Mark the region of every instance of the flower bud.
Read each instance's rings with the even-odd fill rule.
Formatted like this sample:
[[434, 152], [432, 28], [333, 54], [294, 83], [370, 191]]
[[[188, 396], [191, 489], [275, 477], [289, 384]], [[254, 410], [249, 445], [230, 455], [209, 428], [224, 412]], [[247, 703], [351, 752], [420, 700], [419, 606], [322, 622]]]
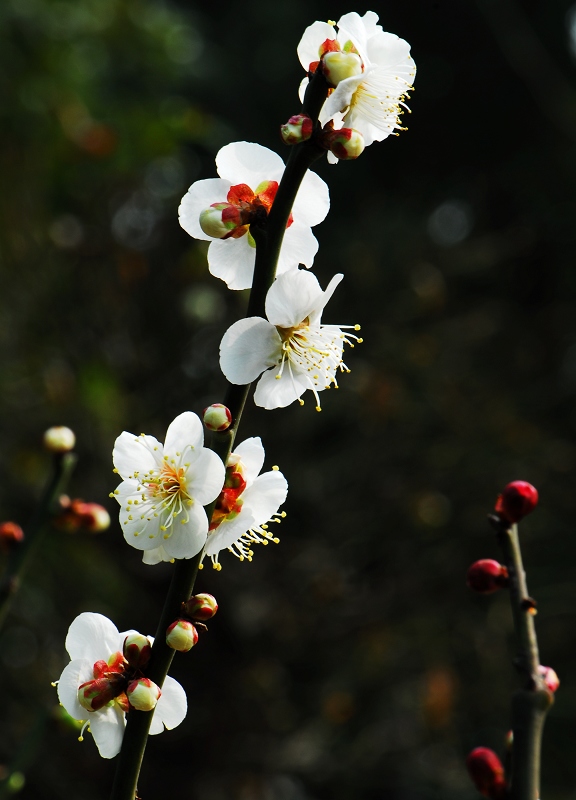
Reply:
[[24, 539], [24, 533], [21, 527], [15, 523], [10, 521], [0, 523], [0, 545], [2, 549], [7, 550]]
[[44, 434], [43, 439], [44, 447], [49, 451], [55, 453], [65, 453], [70, 451], [74, 448], [76, 440], [75, 434], [70, 428], [63, 426], [55, 426], [48, 429]]
[[538, 502], [538, 493], [535, 487], [529, 483], [524, 481], [515, 481], [508, 484], [504, 489], [501, 495], [498, 496], [495, 507], [495, 511], [505, 520], [510, 523], [514, 523], [518, 522], [525, 516], [534, 510]]
[[219, 403], [215, 403], [204, 409], [203, 414], [203, 421], [206, 428], [212, 431], [223, 431], [228, 429], [232, 422], [232, 415], [229, 409], [224, 405]]
[[130, 666], [137, 669], [143, 669], [147, 664], [150, 658], [151, 652], [151, 647], [149, 639], [145, 636], [139, 633], [133, 633], [128, 635], [124, 641], [123, 648], [123, 653]]
[[509, 577], [507, 568], [496, 561], [491, 559], [485, 559], [474, 562], [469, 569], [467, 575], [467, 585], [473, 590], [480, 593], [489, 594], [508, 586]]
[[161, 691], [159, 687], [148, 678], [140, 678], [130, 682], [126, 690], [126, 695], [131, 707], [138, 710], [146, 711], [150, 711], [154, 709], [161, 695]]
[[182, 652], [188, 652], [198, 641], [198, 633], [194, 625], [186, 619], [179, 619], [172, 623], [168, 628], [166, 632], [166, 642], [168, 646], [175, 650]]
[[208, 208], [201, 212], [199, 219], [199, 223], [202, 230], [208, 236], [219, 239], [226, 238], [236, 228], [243, 224], [240, 210], [237, 206], [224, 202], [213, 204]]
[[480, 793], [487, 797], [495, 799], [503, 797], [506, 789], [506, 784], [503, 765], [495, 752], [490, 749], [482, 747], [478, 747], [469, 754], [466, 760], [466, 765], [473, 782]]
[[216, 600], [211, 594], [205, 593], [201, 593], [191, 597], [184, 605], [184, 610], [187, 616], [196, 621], [204, 622], [213, 617], [216, 613], [218, 609], [218, 605]]
[[308, 140], [312, 134], [314, 125], [312, 120], [307, 114], [298, 114], [291, 117], [288, 122], [282, 125], [280, 129], [282, 138], [285, 144], [292, 145]]
[[325, 130], [322, 135], [322, 144], [335, 156], [341, 160], [352, 160], [360, 156], [365, 148], [364, 139], [360, 132], [351, 128], [344, 128], [337, 130]]
[[107, 510], [100, 504], [89, 502], [91, 503], [81, 503], [78, 508], [74, 509], [80, 518], [80, 524], [88, 530], [95, 533], [105, 531], [110, 525], [110, 516]]
[[334, 51], [325, 53], [322, 59], [324, 76], [329, 83], [335, 87], [343, 80], [358, 75], [362, 73], [362, 61], [359, 55], [351, 52]]
[[97, 711], [105, 706], [118, 695], [123, 691], [125, 684], [125, 677], [119, 673], [109, 673], [105, 676], [99, 677], [81, 684], [78, 690], [78, 701], [82, 707], [89, 711]]
[[554, 669], [541, 665], [539, 667], [539, 674], [541, 675], [546, 686], [550, 692], [555, 693], [559, 687], [560, 681], [557, 674]]

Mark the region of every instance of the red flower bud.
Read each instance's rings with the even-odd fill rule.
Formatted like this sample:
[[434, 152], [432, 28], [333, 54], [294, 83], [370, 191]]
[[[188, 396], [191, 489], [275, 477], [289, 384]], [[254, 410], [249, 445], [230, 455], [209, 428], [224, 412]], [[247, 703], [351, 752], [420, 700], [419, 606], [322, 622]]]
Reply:
[[184, 619], [178, 619], [167, 628], [166, 635], [166, 642], [168, 646], [175, 650], [182, 652], [187, 652], [198, 643], [198, 632], [194, 625], [189, 621]]
[[130, 682], [126, 690], [126, 695], [128, 699], [130, 706], [138, 710], [147, 711], [154, 709], [161, 694], [160, 688], [148, 678], [139, 678]]
[[204, 409], [203, 414], [203, 422], [207, 429], [213, 431], [223, 431], [228, 429], [232, 422], [232, 415], [229, 409], [221, 403], [215, 403]]
[[485, 796], [497, 800], [505, 796], [506, 792], [506, 784], [503, 765], [495, 752], [490, 749], [482, 747], [478, 747], [469, 754], [466, 760], [466, 765], [471, 778], [479, 792]]
[[313, 133], [314, 124], [311, 118], [305, 114], [298, 114], [291, 117], [287, 122], [280, 127], [281, 137], [285, 144], [292, 145], [300, 143], [309, 139]]
[[123, 653], [130, 666], [137, 669], [143, 669], [147, 664], [151, 655], [151, 647], [149, 639], [145, 636], [136, 632], [128, 635], [124, 641], [123, 648]]
[[556, 672], [552, 668], [541, 665], [539, 667], [539, 672], [543, 679], [546, 686], [550, 692], [555, 693], [559, 687], [560, 681]]
[[201, 593], [191, 597], [182, 607], [188, 617], [199, 622], [204, 622], [213, 617], [216, 613], [218, 609], [218, 605], [216, 600], [211, 594], [205, 593]]
[[7, 550], [24, 539], [24, 533], [21, 527], [15, 523], [10, 521], [0, 523], [0, 545], [2, 549]]
[[491, 559], [483, 559], [477, 561], [470, 566], [467, 575], [467, 585], [473, 590], [480, 593], [489, 594], [494, 592], [509, 585], [508, 574], [507, 568], [496, 561]]
[[511, 523], [515, 523], [534, 510], [538, 502], [538, 493], [535, 487], [529, 483], [524, 481], [515, 481], [508, 484], [504, 489], [501, 495], [498, 496], [495, 507], [495, 511], [505, 520]]

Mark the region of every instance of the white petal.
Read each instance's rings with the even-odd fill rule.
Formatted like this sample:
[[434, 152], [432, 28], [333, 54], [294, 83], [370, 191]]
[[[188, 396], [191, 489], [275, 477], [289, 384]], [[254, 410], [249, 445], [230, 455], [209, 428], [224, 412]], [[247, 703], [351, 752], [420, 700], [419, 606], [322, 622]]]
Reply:
[[256, 143], [242, 141], [228, 144], [219, 151], [216, 157], [216, 163], [218, 174], [223, 178], [230, 181], [232, 185], [247, 184], [254, 191], [258, 184], [265, 180], [279, 180], [284, 170], [284, 163], [278, 154]]
[[301, 102], [302, 102], [303, 104], [306, 91], [309, 81], [309, 80], [306, 76], [301, 82], [299, 86], [298, 95]]
[[295, 372], [291, 375], [286, 364], [282, 377], [278, 381], [275, 376], [279, 372], [275, 369], [265, 372], [258, 383], [254, 396], [255, 404], [268, 410], [287, 406], [299, 398], [310, 385], [306, 376]]
[[90, 730], [94, 738], [100, 754], [104, 758], [112, 758], [120, 752], [125, 726], [125, 714], [115, 702], [112, 706], [104, 708], [92, 713], [90, 717]]
[[154, 442], [160, 448], [157, 452], [161, 453], [162, 446], [152, 437], [140, 437], [125, 431], [116, 439], [113, 451], [113, 463], [121, 477], [125, 480], [131, 478], [136, 471], [145, 472], [155, 468], [157, 464], [157, 458], [150, 449], [150, 443]]
[[189, 235], [197, 239], [211, 241], [212, 237], [206, 235], [200, 226], [199, 221], [200, 213], [215, 203], [225, 202], [232, 183], [220, 178], [214, 178], [194, 182], [182, 199], [178, 211], [180, 225]]
[[148, 565], [154, 565], [161, 562], [167, 562], [171, 561], [171, 559], [166, 552], [163, 546], [160, 546], [149, 550], [145, 550], [143, 553], [142, 562]]
[[258, 526], [264, 524], [269, 521], [286, 499], [288, 487], [287, 481], [280, 471], [269, 471], [259, 476], [251, 487], [247, 488], [244, 493], [244, 502]]
[[344, 111], [351, 105], [353, 97], [359, 86], [365, 79], [365, 73], [360, 75], [352, 76], [341, 81], [333, 92], [327, 99], [322, 108], [322, 112], [328, 119], [332, 118], [336, 119], [340, 113]]
[[351, 12], [342, 16], [338, 22], [338, 40], [343, 45], [350, 39], [356, 47], [364, 61], [367, 56], [367, 33], [363, 18], [356, 12]]
[[[141, 513], [131, 507], [123, 506], [120, 511], [120, 521], [122, 532], [127, 543], [136, 549], [141, 550], [150, 550], [158, 547], [162, 541], [163, 533], [160, 529], [163, 519], [159, 516], [154, 518], [149, 512], [148, 516], [150, 519], [141, 520]], [[131, 515], [134, 519], [128, 519]]]
[[271, 323], [275, 326], [286, 328], [296, 327], [306, 319], [319, 301], [323, 294], [317, 279], [314, 274], [301, 270], [292, 270], [279, 276], [274, 282], [268, 291], [265, 303], [266, 314]]
[[[169, 531], [171, 535], [163, 541], [163, 546], [166, 553], [171, 559], [186, 559], [197, 555], [204, 546], [208, 531], [208, 520], [203, 507], [198, 503], [186, 508], [185, 515], [181, 514], [175, 518]], [[181, 520], [188, 518], [183, 524]]]
[[411, 81], [415, 74], [416, 69], [413, 61], [410, 56], [410, 45], [403, 39], [392, 33], [384, 32], [370, 40], [368, 47], [371, 61], [379, 67], [385, 67], [407, 78]]
[[224, 335], [220, 345], [220, 366], [226, 378], [233, 384], [242, 385], [250, 383], [264, 370], [278, 362], [281, 356], [281, 338], [273, 325], [259, 317], [251, 317], [239, 320], [230, 327]]
[[119, 650], [121, 646], [118, 630], [112, 621], [99, 613], [83, 612], [71, 624], [66, 638], [65, 647], [72, 660], [79, 659], [86, 659], [93, 664], [99, 660], [107, 660], [111, 654]]
[[[155, 734], [161, 732], [162, 728], [162, 722], [166, 728], [170, 730], [178, 726], [185, 718], [187, 711], [187, 701], [186, 694], [182, 686], [176, 680], [167, 675], [162, 687], [162, 693], [154, 712], [150, 733]], [[156, 720], [160, 721], [161, 726], [159, 730], [152, 729], [156, 727]]]
[[335, 164], [339, 163], [339, 159], [330, 151], [327, 151], [327, 159], [329, 164]]
[[293, 210], [294, 220], [299, 223], [303, 223], [309, 226], [314, 226], [323, 221], [328, 213], [330, 205], [329, 192], [328, 184], [314, 172], [308, 170], [305, 175], [295, 200]]
[[197, 504], [205, 506], [217, 498], [221, 491], [225, 480], [225, 467], [218, 455], [208, 448], [203, 448], [197, 460], [191, 464], [186, 473], [186, 480], [188, 492]]
[[336, 39], [336, 33], [334, 27], [325, 22], [320, 21], [316, 21], [306, 28], [297, 48], [298, 57], [303, 68], [308, 72], [310, 63], [320, 60], [319, 48], [326, 39]]
[[342, 273], [337, 273], [331, 280], [328, 286], [310, 312], [309, 319], [310, 317], [310, 324], [319, 324], [323, 310], [331, 298], [335, 290], [344, 277]]
[[57, 689], [59, 701], [71, 717], [78, 720], [84, 720], [89, 716], [90, 712], [83, 708], [78, 701], [78, 690], [80, 685], [88, 681], [93, 679], [93, 665], [95, 662], [85, 659], [74, 659], [66, 666], [61, 675], [57, 685]]
[[255, 520], [250, 511], [242, 508], [240, 512], [233, 520], [224, 520], [215, 531], [209, 533], [206, 545], [205, 552], [207, 556], [216, 555], [223, 549], [227, 549], [243, 535], [248, 530], [256, 525]]
[[309, 226], [299, 224], [295, 221], [286, 231], [280, 253], [277, 268], [277, 276], [292, 269], [297, 269], [299, 264], [304, 264], [308, 268], [312, 266], [319, 245]]
[[184, 460], [189, 461], [191, 454], [194, 458], [199, 455], [204, 442], [204, 435], [203, 426], [198, 416], [194, 412], [186, 411], [177, 416], [169, 426], [166, 435], [164, 447], [164, 452], [170, 459], [175, 458], [177, 452], [183, 453], [186, 448], [186, 455]]
[[252, 483], [260, 473], [264, 462], [265, 452], [260, 437], [252, 437], [245, 440], [239, 445], [234, 447], [233, 454], [240, 457], [245, 469], [245, 477], [248, 486]]
[[210, 274], [224, 281], [230, 290], [239, 290], [251, 288], [252, 284], [254, 269], [256, 249], [249, 245], [247, 234], [237, 239], [215, 240], [210, 244], [207, 255]]

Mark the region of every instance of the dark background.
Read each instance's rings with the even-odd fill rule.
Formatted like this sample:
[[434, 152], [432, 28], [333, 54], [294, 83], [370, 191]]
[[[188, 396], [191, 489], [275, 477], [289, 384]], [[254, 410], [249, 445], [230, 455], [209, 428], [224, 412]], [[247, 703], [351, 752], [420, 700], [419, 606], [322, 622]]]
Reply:
[[[202, 571], [198, 587], [216, 595], [222, 608], [193, 653], [175, 658], [172, 674], [187, 688], [190, 714], [178, 729], [150, 739], [140, 787], [144, 800], [181, 797], [193, 800], [403, 800], [476, 798], [462, 762], [478, 744], [502, 750], [514, 686], [513, 634], [507, 596], [475, 597], [464, 585], [470, 561], [500, 555], [485, 518], [504, 483], [523, 478], [538, 486], [542, 504], [521, 530], [530, 591], [539, 600], [538, 628], [542, 661], [558, 670], [562, 683], [546, 726], [542, 797], [563, 800], [573, 796], [575, 765], [574, 570], [576, 337], [574, 248], [576, 240], [576, 7], [565, 0], [392, 0], [372, 5], [384, 28], [409, 40], [418, 69], [407, 132], [370, 147], [357, 162], [315, 167], [331, 187], [332, 205], [328, 219], [314, 230], [321, 246], [313, 269], [323, 285], [339, 270], [346, 276], [324, 316], [326, 322], [362, 324], [365, 343], [349, 353], [340, 391], [324, 394], [321, 415], [311, 402], [267, 413], [249, 402], [240, 437], [262, 435], [269, 467], [278, 463], [291, 485], [279, 547], [258, 548], [252, 565], [223, 554], [223, 572]], [[51, 685], [67, 662], [63, 641], [71, 619], [84, 610], [103, 612], [119, 626], [153, 634], [172, 567], [145, 567], [120, 536], [110, 450], [122, 429], [163, 436], [173, 416], [221, 400], [224, 384], [217, 362], [218, 342], [229, 324], [245, 312], [246, 293], [232, 293], [207, 272], [204, 244], [191, 239], [177, 225], [178, 200], [194, 180], [215, 176], [214, 154], [230, 140], [258, 141], [287, 157], [277, 127], [299, 108], [297, 44], [308, 23], [367, 8], [339, 2], [164, 3], [159, 0], [6, 0], [0, 4], [0, 237], [0, 517], [27, 525], [50, 464], [39, 443], [44, 429], [59, 422], [75, 429], [80, 457], [70, 494], [106, 504], [114, 521], [104, 535], [51, 533], [37, 553], [0, 640], [0, 765], [25, 775], [21, 798], [98, 800], [108, 794], [115, 768], [61, 719]]]

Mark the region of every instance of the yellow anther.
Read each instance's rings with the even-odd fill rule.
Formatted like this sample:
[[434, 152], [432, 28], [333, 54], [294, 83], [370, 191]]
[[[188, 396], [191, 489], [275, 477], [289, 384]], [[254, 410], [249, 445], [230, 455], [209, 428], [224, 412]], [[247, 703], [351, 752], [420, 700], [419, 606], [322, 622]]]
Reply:
[[198, 569], [200, 569], [200, 570], [204, 568], [204, 566], [202, 563], [198, 565]]
[[113, 471], [113, 473], [119, 474], [118, 469], [115, 468], [111, 471]]
[[281, 541], [277, 537], [272, 540], [272, 541], [277, 544]]
[[167, 527], [163, 525], [161, 525], [160, 528], [162, 531], [166, 531], [167, 529]]
[[273, 471], [278, 471], [279, 469], [280, 468], [276, 465], [273, 465], [272, 468]]
[[132, 521], [133, 520], [133, 516], [131, 515], [129, 515], [128, 518], [128, 520]]
[[304, 405], [304, 401], [303, 400], [299, 398], [299, 402], [300, 406], [303, 406]]
[[361, 330], [361, 325], [357, 324], [354, 326], [354, 330], [357, 331]]
[[320, 412], [322, 410], [320, 406], [317, 406], [316, 409], [317, 412]]

